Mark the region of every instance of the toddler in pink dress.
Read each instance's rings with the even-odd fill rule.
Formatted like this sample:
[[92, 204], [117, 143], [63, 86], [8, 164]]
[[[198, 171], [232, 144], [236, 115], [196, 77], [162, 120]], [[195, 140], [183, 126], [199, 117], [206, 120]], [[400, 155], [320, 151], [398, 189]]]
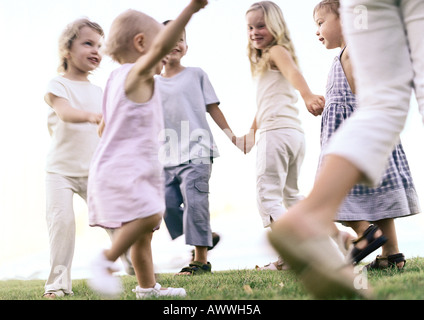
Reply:
[[194, 14], [207, 5], [208, 0], [192, 0], [176, 19], [165, 27], [154, 19], [143, 13], [133, 10], [128, 10], [116, 18], [111, 27], [106, 45], [108, 55], [122, 66], [111, 74], [105, 90], [103, 105], [102, 139], [93, 157], [88, 184], [88, 200], [90, 225], [116, 229], [111, 248], [103, 251], [92, 261], [92, 276], [88, 283], [94, 291], [109, 297], [116, 297], [121, 293], [122, 288], [119, 278], [113, 276], [114, 262], [131, 246], [131, 257], [138, 284], [134, 290], [138, 299], [153, 296], [186, 296], [184, 288], [163, 288], [156, 282], [153, 265], [151, 242], [153, 230], [159, 226], [165, 208], [161, 165], [158, 158], [160, 133], [163, 128], [162, 108], [154, 76], [160, 73], [163, 66], [162, 60], [174, 47], [188, 22]]
[[159, 93], [155, 86], [152, 98], [147, 103], [134, 103], [126, 97], [124, 83], [133, 64], [125, 64], [111, 74], [105, 89], [103, 111], [105, 126], [101, 141], [93, 158], [90, 171], [89, 186], [89, 222], [91, 226], [99, 226], [107, 228], [119, 228], [125, 223], [155, 214], [164, 212], [164, 182], [162, 176], [163, 168], [158, 159], [159, 141], [158, 137], [163, 127], [163, 120], [161, 103]]

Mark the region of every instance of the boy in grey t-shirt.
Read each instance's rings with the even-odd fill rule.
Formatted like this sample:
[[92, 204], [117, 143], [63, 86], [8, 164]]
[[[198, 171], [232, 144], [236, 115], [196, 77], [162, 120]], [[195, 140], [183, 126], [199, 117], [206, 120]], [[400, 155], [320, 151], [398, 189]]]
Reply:
[[183, 67], [181, 61], [188, 49], [184, 32], [172, 52], [168, 55], [163, 75], [156, 77], [162, 100], [165, 128], [163, 139], [165, 142], [161, 151], [161, 160], [165, 168], [165, 182], [166, 212], [164, 218], [167, 227], [173, 240], [185, 233], [186, 244], [195, 246], [193, 262], [178, 273], [182, 275], [188, 275], [211, 272], [211, 265], [207, 260], [207, 254], [208, 248], [212, 247], [212, 234], [210, 224], [209, 199], [209, 181], [211, 174], [213, 158], [218, 158], [219, 154], [206, 118], [207, 112], [217, 124], [235, 144], [236, 139], [219, 107], [220, 103], [206, 73], [201, 68]]

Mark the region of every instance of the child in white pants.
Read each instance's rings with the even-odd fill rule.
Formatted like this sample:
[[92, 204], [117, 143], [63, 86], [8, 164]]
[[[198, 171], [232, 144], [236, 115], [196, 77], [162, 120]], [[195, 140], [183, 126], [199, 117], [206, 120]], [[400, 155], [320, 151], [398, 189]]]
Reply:
[[[282, 215], [286, 209], [301, 199], [297, 183], [299, 173], [305, 154], [305, 139], [297, 105], [298, 99], [296, 89], [300, 93], [309, 112], [316, 116], [321, 114], [324, 104], [324, 97], [313, 94], [298, 67], [297, 59], [292, 41], [281, 10], [276, 4], [270, 1], [262, 1], [252, 5], [247, 11], [246, 16], [248, 31], [248, 56], [250, 60], [252, 75], [257, 78], [257, 112], [251, 128], [251, 133], [245, 136], [244, 152], [249, 152], [254, 143], [254, 139], [250, 135], [254, 136], [257, 130], [262, 131], [258, 142], [257, 159], [257, 203], [264, 227], [268, 227]], [[280, 257], [277, 261], [256, 269], [265, 270], [282, 270], [284, 263]]]
[[99, 25], [86, 19], [80, 19], [68, 25], [60, 38], [59, 43], [61, 62], [58, 72], [62, 74], [56, 77], [50, 81], [45, 98], [46, 103], [50, 106], [48, 118], [48, 127], [51, 138], [51, 146], [47, 157], [46, 172], [46, 216], [50, 242], [50, 255], [51, 271], [45, 286], [45, 297], [50, 298], [72, 294], [71, 269], [75, 243], [75, 218], [73, 208], [73, 195], [78, 194], [86, 201], [88, 173], [91, 157], [98, 143], [97, 126], [102, 117], [101, 112], [102, 90], [89, 82], [88, 75], [99, 66], [101, 59], [99, 50], [103, 36], [103, 31]]

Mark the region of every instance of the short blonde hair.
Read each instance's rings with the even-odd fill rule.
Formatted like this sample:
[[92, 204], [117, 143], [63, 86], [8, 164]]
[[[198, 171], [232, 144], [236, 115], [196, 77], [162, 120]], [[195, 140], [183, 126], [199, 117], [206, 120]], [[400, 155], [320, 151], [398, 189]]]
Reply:
[[68, 69], [68, 59], [67, 57], [72, 47], [73, 43], [79, 36], [81, 29], [85, 27], [89, 27], [95, 31], [103, 37], [104, 37], [104, 32], [100, 25], [95, 22], [93, 22], [86, 18], [81, 18], [67, 25], [59, 38], [59, 54], [60, 62], [58, 68], [58, 73], [65, 73]]
[[[125, 54], [133, 48], [133, 40], [136, 35], [142, 33], [149, 35], [155, 25], [161, 25], [156, 20], [145, 14], [137, 10], [129, 9], [118, 16], [112, 24], [108, 38], [106, 42], [106, 46], [105, 53], [111, 57], [115, 62], [121, 63]], [[153, 40], [147, 37], [149, 41]]]
[[293, 43], [290, 36], [290, 33], [287, 26], [282, 12], [279, 6], [270, 1], [263, 1], [252, 4], [246, 13], [256, 10], [261, 10], [264, 15], [265, 25], [275, 39], [266, 50], [259, 50], [254, 48], [250, 40], [248, 46], [248, 56], [251, 66], [252, 75], [257, 76], [265, 72], [270, 66], [269, 49], [276, 44], [282, 46], [289, 51], [296, 65], [298, 65], [298, 61]]
[[318, 10], [325, 9], [333, 13], [338, 17], [340, 17], [339, 8], [340, 10], [340, 1], [338, 0], [322, 0], [322, 1], [318, 3], [315, 7], [313, 12], [313, 16], [315, 16], [315, 15]]

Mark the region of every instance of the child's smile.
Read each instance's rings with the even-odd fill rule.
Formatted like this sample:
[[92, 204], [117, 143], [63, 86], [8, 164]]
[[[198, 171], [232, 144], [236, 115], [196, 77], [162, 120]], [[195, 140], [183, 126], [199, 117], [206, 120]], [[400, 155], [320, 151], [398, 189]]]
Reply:
[[246, 17], [248, 26], [248, 36], [254, 48], [261, 50], [266, 49], [274, 39], [274, 38], [266, 26], [263, 12], [260, 10], [254, 10], [247, 13]]

